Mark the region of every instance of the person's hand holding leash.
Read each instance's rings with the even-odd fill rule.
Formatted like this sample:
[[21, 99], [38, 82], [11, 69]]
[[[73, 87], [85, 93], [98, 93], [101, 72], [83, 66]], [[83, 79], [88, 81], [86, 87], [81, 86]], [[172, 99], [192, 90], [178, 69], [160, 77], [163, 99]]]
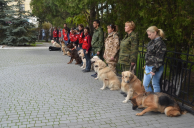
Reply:
[[153, 77], [155, 74], [156, 73], [150, 72]]

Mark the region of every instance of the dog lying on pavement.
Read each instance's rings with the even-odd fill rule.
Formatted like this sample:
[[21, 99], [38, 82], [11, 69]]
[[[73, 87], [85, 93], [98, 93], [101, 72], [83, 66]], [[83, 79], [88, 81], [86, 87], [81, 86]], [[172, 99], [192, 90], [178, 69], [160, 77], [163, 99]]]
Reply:
[[164, 93], [161, 92], [155, 93], [146, 92], [146, 93], [134, 96], [131, 100], [133, 106], [132, 109], [134, 110], [139, 107], [144, 108], [146, 108], [141, 112], [136, 114], [137, 116], [141, 116], [146, 113], [152, 111], [158, 112], [165, 113], [166, 116], [173, 117], [179, 116], [186, 113], [186, 111], [182, 111], [179, 106], [177, 102], [172, 98], [168, 95]]
[[61, 45], [56, 42], [53, 40], [51, 40], [51, 42], [54, 47], [61, 48]]

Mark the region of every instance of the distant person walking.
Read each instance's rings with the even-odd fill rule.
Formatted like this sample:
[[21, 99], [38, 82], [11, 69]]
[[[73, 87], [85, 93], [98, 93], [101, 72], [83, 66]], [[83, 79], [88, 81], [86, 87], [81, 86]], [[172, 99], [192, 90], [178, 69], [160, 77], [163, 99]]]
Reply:
[[45, 31], [46, 30], [42, 29], [42, 40], [46, 39], [45, 38]]

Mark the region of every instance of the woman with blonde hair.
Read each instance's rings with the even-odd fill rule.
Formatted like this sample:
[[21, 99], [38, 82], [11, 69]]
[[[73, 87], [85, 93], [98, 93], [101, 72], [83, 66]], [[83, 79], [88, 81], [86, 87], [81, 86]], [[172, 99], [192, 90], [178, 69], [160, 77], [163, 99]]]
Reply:
[[113, 24], [111, 24], [107, 26], [108, 34], [108, 36], [105, 41], [105, 49], [104, 54], [103, 56], [105, 60], [108, 65], [108, 68], [109, 66], [112, 70], [112, 71], [116, 73], [116, 64], [118, 60], [118, 56], [119, 46], [120, 42], [119, 44], [119, 39], [118, 35], [116, 31], [117, 31], [117, 26]]
[[125, 32], [127, 33], [123, 39], [122, 40], [120, 44], [120, 47], [119, 58], [118, 62], [121, 66], [121, 70], [124, 71], [129, 71], [131, 66], [132, 68], [136, 63], [138, 52], [138, 37], [137, 33], [134, 32], [135, 28], [135, 23], [132, 21], [129, 22], [129, 21], [125, 23]]
[[161, 78], [164, 68], [164, 58], [166, 51], [166, 46], [162, 39], [164, 39], [165, 38], [164, 33], [162, 29], [159, 29], [155, 26], [150, 26], [146, 31], [148, 35], [148, 39], [149, 37], [151, 40], [148, 44], [147, 48], [147, 52], [145, 56], [145, 68], [143, 84], [146, 91], [147, 92], [152, 92], [152, 88], [151, 88], [150, 84], [152, 81], [153, 88], [155, 93], [156, 92], [160, 92], [160, 83], [159, 85], [160, 79]]

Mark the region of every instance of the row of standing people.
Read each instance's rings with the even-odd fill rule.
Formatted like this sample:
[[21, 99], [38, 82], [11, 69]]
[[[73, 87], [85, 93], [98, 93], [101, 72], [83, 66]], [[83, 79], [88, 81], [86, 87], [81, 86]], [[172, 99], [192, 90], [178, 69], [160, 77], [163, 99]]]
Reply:
[[[62, 38], [66, 45], [71, 42], [74, 43], [78, 50], [82, 48], [84, 50], [84, 54], [86, 59], [86, 69], [83, 70], [83, 72], [89, 72], [91, 67], [90, 56], [91, 51], [93, 56], [97, 55], [101, 59], [105, 61], [112, 70], [116, 73], [116, 65], [120, 63], [121, 71], [129, 71], [132, 66], [136, 65], [138, 54], [138, 33], [134, 32], [135, 28], [135, 24], [132, 20], [125, 23], [125, 30], [126, 34], [120, 42], [117, 30], [116, 25], [113, 24], [107, 25], [108, 36], [104, 41], [104, 34], [103, 30], [100, 26], [100, 21], [95, 19], [93, 23], [94, 31], [92, 36], [90, 35], [90, 31], [88, 27], [84, 27], [81, 23], [78, 27], [78, 30], [71, 30], [72, 33], [68, 34], [69, 32], [68, 27], [64, 23], [64, 28], [62, 34]], [[164, 58], [166, 50], [166, 46], [163, 40], [165, 38], [163, 30], [159, 29], [155, 26], [151, 26], [146, 30], [149, 39], [151, 39], [147, 46], [147, 52], [145, 56], [145, 69], [143, 82], [146, 92], [160, 92], [160, 84], [159, 84], [164, 68]], [[152, 80], [153, 89], [149, 85]], [[69, 34], [74, 34], [74, 40], [70, 38], [73, 37]], [[94, 74], [93, 77], [97, 77], [97, 74]]]

